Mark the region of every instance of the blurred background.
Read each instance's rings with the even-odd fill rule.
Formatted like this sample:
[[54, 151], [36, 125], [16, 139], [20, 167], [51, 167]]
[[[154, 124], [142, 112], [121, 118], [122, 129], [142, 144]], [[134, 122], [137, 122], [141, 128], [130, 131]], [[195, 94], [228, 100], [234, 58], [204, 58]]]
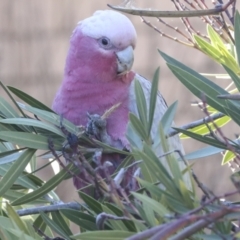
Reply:
[[[92, 15], [96, 10], [108, 8], [106, 4], [118, 5], [124, 2], [119, 0], [96, 1], [82, 0], [35, 1], [21, 0], [0, 0], [0, 80], [6, 85], [14, 86], [31, 95], [50, 107], [56, 92], [61, 83], [70, 36], [78, 21]], [[169, 105], [178, 99], [178, 110], [175, 119], [176, 125], [180, 126], [203, 117], [198, 107], [190, 107], [190, 103], [196, 99], [171, 73], [157, 51], [159, 49], [201, 73], [223, 73], [222, 68], [196, 50], [187, 47], [163, 37], [158, 33], [144, 24], [138, 16], [129, 16], [137, 30], [138, 41], [135, 53], [134, 70], [150, 80], [157, 67], [161, 67], [160, 83], [159, 88]], [[226, 166], [221, 167], [221, 154], [213, 157], [196, 161], [193, 167], [199, 179], [217, 194], [224, 192], [224, 190], [232, 188], [230, 181], [225, 177], [231, 174], [230, 169]], [[133, 6], [163, 10], [175, 10], [170, 0], [157, 1], [151, 0], [147, 1], [139, 0], [133, 2]], [[57, 192], [63, 201], [79, 200], [70, 180], [63, 183], [58, 187]], [[184, 140], [184, 146], [187, 153], [204, 146], [196, 141]], [[152, 23], [165, 32], [173, 36], [177, 35], [176, 31], [171, 31], [155, 19], [149, 19]], [[191, 21], [197, 30], [205, 32], [206, 26], [198, 17]], [[186, 32], [179, 19], [164, 19], [173, 26], [180, 26], [183, 32]], [[234, 133], [240, 133], [238, 129], [232, 124], [227, 126], [226, 131], [232, 138]], [[52, 169], [41, 171], [41, 176], [45, 181], [53, 175]], [[223, 86], [227, 86], [230, 81], [224, 80], [216, 80]], [[44, 164], [46, 160], [39, 159], [39, 164]], [[0, 88], [0, 95], [4, 94]]]

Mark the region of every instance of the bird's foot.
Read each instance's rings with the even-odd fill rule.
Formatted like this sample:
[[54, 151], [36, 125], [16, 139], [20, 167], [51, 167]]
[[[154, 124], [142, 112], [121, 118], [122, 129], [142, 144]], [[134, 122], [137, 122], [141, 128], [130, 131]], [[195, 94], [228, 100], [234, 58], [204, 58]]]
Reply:
[[93, 136], [98, 140], [104, 143], [111, 145], [111, 137], [108, 135], [106, 127], [107, 125], [107, 120], [102, 118], [101, 116], [97, 114], [92, 114], [91, 116], [88, 112], [88, 122], [86, 128], [86, 132], [91, 136]]

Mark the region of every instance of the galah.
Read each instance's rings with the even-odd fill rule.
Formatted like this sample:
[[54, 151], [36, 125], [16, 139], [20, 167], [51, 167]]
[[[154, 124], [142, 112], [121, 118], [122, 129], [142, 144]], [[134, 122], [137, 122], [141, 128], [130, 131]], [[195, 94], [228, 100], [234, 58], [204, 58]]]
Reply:
[[[111, 10], [105, 10], [103, 11], [97, 11], [90, 17], [79, 22], [72, 34], [70, 41], [70, 45], [67, 56], [63, 80], [54, 100], [52, 107], [55, 112], [77, 125], [86, 125], [88, 121], [87, 113], [102, 115], [107, 110], [116, 104], [121, 103], [119, 107], [114, 110], [107, 119], [107, 123], [106, 130], [111, 139], [113, 146], [120, 148], [129, 148], [129, 143], [125, 135], [126, 133], [129, 111], [137, 115], [136, 97], [134, 91], [134, 82], [139, 81], [143, 89], [147, 102], [150, 98], [151, 83], [140, 75], [132, 71], [132, 67], [134, 59], [134, 49], [136, 45], [137, 37], [135, 29], [130, 20], [122, 14]], [[158, 94], [153, 125], [153, 134], [157, 131], [157, 127], [160, 120], [167, 108], [165, 101], [159, 92]], [[183, 150], [178, 136], [172, 136], [169, 141], [172, 149]], [[78, 188], [82, 187], [83, 185], [79, 178], [74, 178], [74, 185]]]

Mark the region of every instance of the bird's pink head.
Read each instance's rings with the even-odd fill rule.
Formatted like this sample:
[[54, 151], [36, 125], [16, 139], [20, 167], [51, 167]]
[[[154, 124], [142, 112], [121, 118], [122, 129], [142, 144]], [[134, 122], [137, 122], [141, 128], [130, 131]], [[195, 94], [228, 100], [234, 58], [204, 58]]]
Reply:
[[79, 23], [73, 32], [70, 42], [70, 47], [67, 58], [65, 70], [65, 79], [76, 81], [80, 81], [83, 83], [89, 83], [97, 81], [100, 82], [108, 82], [114, 79], [125, 81], [127, 79], [133, 63], [133, 50], [136, 44], [136, 32], [134, 27], [130, 20], [125, 16], [117, 12], [109, 10], [95, 12], [91, 17], [85, 19]]

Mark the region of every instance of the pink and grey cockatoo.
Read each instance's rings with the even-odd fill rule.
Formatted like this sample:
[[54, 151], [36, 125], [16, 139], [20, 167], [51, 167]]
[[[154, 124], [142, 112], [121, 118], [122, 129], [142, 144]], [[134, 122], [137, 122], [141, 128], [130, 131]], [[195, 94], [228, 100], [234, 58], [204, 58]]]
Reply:
[[[136, 97], [134, 91], [134, 82], [139, 80], [148, 103], [150, 98], [151, 83], [140, 75], [131, 70], [134, 59], [134, 49], [136, 45], [137, 35], [134, 27], [130, 20], [122, 14], [111, 10], [96, 11], [92, 16], [79, 22], [71, 37], [70, 43], [70, 47], [68, 52], [62, 85], [57, 93], [52, 106], [53, 110], [76, 125], [86, 125], [88, 121], [87, 113], [101, 115], [115, 104], [121, 103], [121, 105], [113, 111], [107, 119], [107, 123], [106, 130], [111, 139], [111, 144], [116, 147], [121, 148], [128, 148], [129, 143], [125, 135], [128, 122], [128, 114], [131, 112], [137, 115]], [[158, 93], [154, 118], [152, 135], [154, 135], [160, 120], [167, 108], [166, 104], [160, 93]], [[172, 149], [176, 149], [183, 150], [178, 136], [172, 136], [169, 141]], [[74, 179], [74, 184], [78, 189], [82, 186], [78, 179]]]

